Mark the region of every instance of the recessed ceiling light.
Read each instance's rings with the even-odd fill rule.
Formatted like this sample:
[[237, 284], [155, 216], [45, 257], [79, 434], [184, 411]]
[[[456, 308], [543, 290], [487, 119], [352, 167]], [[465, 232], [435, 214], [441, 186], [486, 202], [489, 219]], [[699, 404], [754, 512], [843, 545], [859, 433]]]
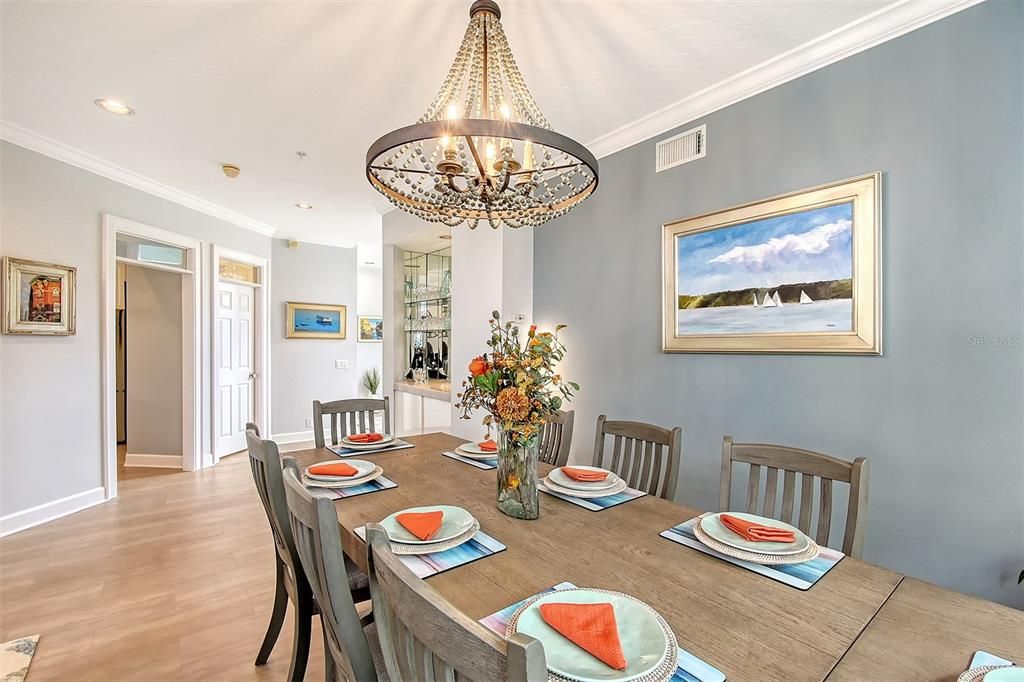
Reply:
[[309, 210], [313, 208], [314, 207], [310, 204], [303, 202], [298, 202], [294, 205], [297, 207], [304, 210]]
[[439, 236], [440, 239], [445, 240], [451, 240], [452, 238], [453, 237], [449, 234], [443, 234]]
[[129, 106], [117, 100], [100, 98], [95, 100], [95, 104], [102, 109], [110, 113], [123, 116], [129, 116], [134, 115], [135, 111]]

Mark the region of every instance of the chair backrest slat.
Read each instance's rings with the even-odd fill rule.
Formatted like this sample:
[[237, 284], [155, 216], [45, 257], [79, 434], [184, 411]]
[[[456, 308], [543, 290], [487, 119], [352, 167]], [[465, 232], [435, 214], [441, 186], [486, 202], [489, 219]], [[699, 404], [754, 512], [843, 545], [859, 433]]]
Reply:
[[327, 414], [330, 418], [330, 445], [338, 445], [341, 438], [357, 433], [367, 432], [367, 422], [369, 426], [369, 431], [377, 431], [376, 412], [383, 412], [383, 433], [391, 433], [390, 405], [388, 396], [382, 399], [346, 399], [327, 402], [313, 401], [313, 412], [314, 439], [316, 447], [321, 448], [328, 446], [324, 436], [323, 418]]
[[249, 458], [254, 483], [270, 524], [275, 545], [279, 556], [292, 570], [292, 575], [301, 582], [304, 578], [288, 519], [280, 453], [275, 442], [261, 439], [259, 428], [252, 422], [246, 424], [246, 435]]
[[[669, 500], [673, 499], [678, 480], [681, 455], [682, 431], [680, 427], [669, 429], [650, 424], [630, 421], [610, 421], [602, 414], [597, 421], [593, 466], [609, 469], [625, 480], [627, 485]], [[605, 444], [607, 435], [612, 437], [611, 463], [605, 463]]]
[[[850, 463], [825, 454], [784, 446], [765, 444], [738, 444], [727, 436], [723, 439], [722, 478], [720, 489], [720, 507], [723, 512], [730, 509], [731, 486], [733, 462], [749, 463], [746, 497], [746, 511], [792, 523], [810, 537], [815, 511], [815, 478], [819, 479], [817, 507], [817, 525], [813, 537], [818, 544], [828, 545], [831, 529], [834, 482], [848, 483], [850, 490], [842, 546], [843, 553], [859, 559], [862, 551], [868, 494], [868, 461], [861, 456]], [[764, 498], [760, 512], [757, 507], [761, 468], [767, 469]], [[783, 470], [781, 512], [776, 516], [778, 471]], [[799, 507], [796, 520], [794, 514], [798, 473], [800, 478]]]
[[574, 410], [564, 411], [559, 410], [544, 426], [542, 431], [539, 457], [540, 461], [557, 466], [563, 466], [567, 463], [571, 448], [574, 420]]
[[327, 647], [324, 655], [332, 657], [336, 671], [341, 673], [341, 678], [358, 682], [376, 682], [377, 676], [367, 640], [350, 591], [334, 501], [329, 498], [306, 489], [299, 480], [299, 471], [295, 460], [289, 457], [285, 461], [283, 475], [289, 519], [297, 550], [319, 608]]
[[367, 529], [369, 576], [374, 611], [382, 650], [390, 678], [409, 682], [422, 680], [490, 682], [494, 680], [513, 682], [545, 682], [548, 678], [543, 648], [540, 642], [519, 633], [506, 640], [460, 612], [408, 568], [392, 551], [385, 531], [377, 524], [368, 524]]

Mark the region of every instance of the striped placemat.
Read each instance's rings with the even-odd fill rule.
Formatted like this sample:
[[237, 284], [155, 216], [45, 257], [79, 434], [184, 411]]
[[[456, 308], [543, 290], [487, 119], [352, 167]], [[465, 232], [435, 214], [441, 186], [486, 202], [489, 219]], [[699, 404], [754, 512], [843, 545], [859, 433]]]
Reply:
[[389, 444], [378, 449], [370, 450], [359, 450], [346, 447], [342, 445], [328, 446], [327, 449], [342, 457], [363, 456], [367, 456], [383, 452], [415, 447], [415, 445], [400, 439], [396, 439]]
[[628, 488], [619, 493], [597, 498], [580, 498], [553, 491], [546, 487], [543, 481], [538, 481], [538, 489], [547, 494], [562, 499], [591, 511], [599, 511], [613, 507], [647, 495], [644, 491]]
[[972, 658], [968, 669], [989, 666], [1003, 666], [1014, 665], [1013, 662], [983, 651], [976, 651]]
[[[678, 651], [677, 663], [678, 667], [674, 675], [670, 678], [670, 682], [725, 682], [726, 678], [723, 673], [680, 647]], [[509, 620], [518, 608], [528, 600], [524, 599], [478, 621], [504, 638]], [[563, 582], [540, 593], [545, 594], [558, 590], [575, 589], [575, 585], [569, 582]]]
[[441, 453], [442, 455], [470, 465], [480, 469], [492, 470], [497, 468], [497, 457], [480, 460], [469, 458], [461, 455], [456, 452], [446, 451]]
[[345, 488], [310, 488], [335, 500], [353, 497], [382, 490], [392, 489], [397, 487], [397, 483], [383, 476], [381, 476], [376, 479], [367, 483], [356, 486]]
[[[420, 555], [404, 555], [399, 557], [419, 578], [426, 578], [504, 551], [507, 546], [481, 530], [470, 540], [457, 547], [436, 553]], [[364, 526], [355, 528], [356, 535], [365, 542], [366, 531]]]
[[693, 526], [702, 518], [711, 514], [705, 513], [660, 533], [660, 536], [712, 556], [802, 590], [808, 590], [846, 556], [841, 552], [822, 546], [816, 559], [796, 564], [767, 566], [731, 557], [708, 547], [698, 540], [693, 533]]

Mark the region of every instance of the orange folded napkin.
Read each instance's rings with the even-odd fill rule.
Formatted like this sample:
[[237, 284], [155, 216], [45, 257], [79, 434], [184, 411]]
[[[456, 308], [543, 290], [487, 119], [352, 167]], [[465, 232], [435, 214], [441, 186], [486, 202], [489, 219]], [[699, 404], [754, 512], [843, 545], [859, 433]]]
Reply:
[[441, 527], [443, 519], [443, 511], [438, 510], [430, 512], [410, 512], [399, 514], [396, 518], [399, 524], [419, 539], [425, 541], [431, 539]]
[[588, 604], [558, 603], [545, 603], [540, 605], [540, 612], [543, 620], [562, 635], [607, 665], [617, 670], [624, 670], [627, 664], [620, 643], [614, 609], [610, 603]]
[[791, 531], [762, 525], [726, 514], [721, 514], [719, 518], [725, 527], [749, 541], [754, 542], [778, 542], [787, 543], [796, 541], [795, 534]]
[[371, 443], [383, 440], [383, 435], [379, 433], [361, 433], [359, 434], [353, 434], [348, 436], [348, 440], [355, 443]]
[[594, 471], [565, 466], [560, 469], [565, 475], [574, 480], [582, 482], [598, 482], [606, 480], [609, 472], [603, 471]]
[[309, 473], [319, 475], [346, 477], [352, 476], [358, 473], [358, 469], [344, 462], [333, 463], [314, 465], [309, 468]]
[[497, 452], [498, 448], [497, 443], [491, 439], [489, 439], [482, 442], [478, 443], [478, 447], [482, 450], [486, 452]]

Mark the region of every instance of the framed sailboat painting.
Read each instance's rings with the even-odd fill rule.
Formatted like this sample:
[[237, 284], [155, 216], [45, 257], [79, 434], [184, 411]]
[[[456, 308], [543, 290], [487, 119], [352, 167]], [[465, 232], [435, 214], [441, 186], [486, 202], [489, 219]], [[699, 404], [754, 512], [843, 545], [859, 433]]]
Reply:
[[663, 225], [663, 352], [881, 354], [880, 173], [874, 173]]

